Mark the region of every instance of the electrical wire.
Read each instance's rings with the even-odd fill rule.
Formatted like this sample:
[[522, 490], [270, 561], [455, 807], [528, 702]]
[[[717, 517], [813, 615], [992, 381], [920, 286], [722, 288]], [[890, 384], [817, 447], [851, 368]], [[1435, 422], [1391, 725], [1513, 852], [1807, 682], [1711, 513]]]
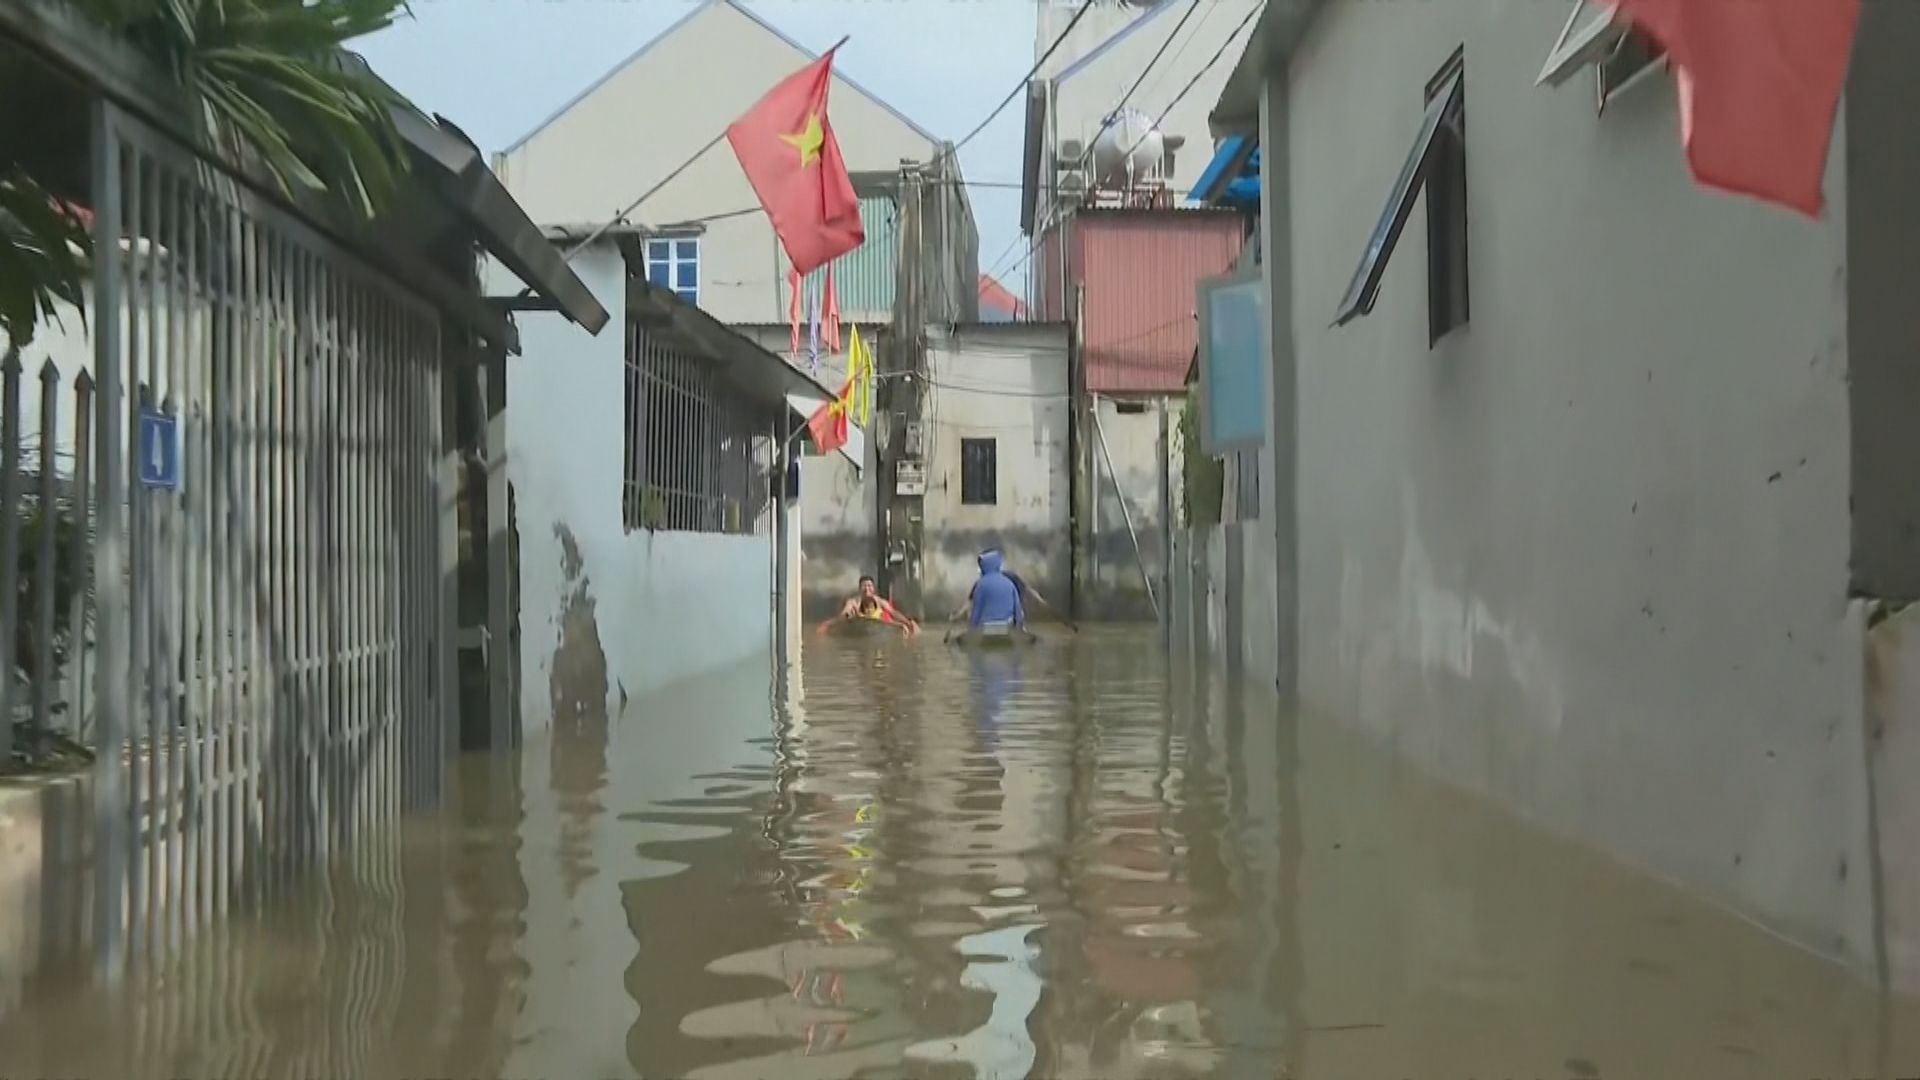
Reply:
[[1161, 112], [1148, 132], [1133, 144], [1123, 157], [1128, 157], [1155, 131], [1171, 112], [1194, 88], [1203, 77], [1217, 65], [1242, 32], [1264, 9], [1263, 5], [1251, 8], [1224, 40], [1219, 48], [1208, 61], [1186, 84]]
[[[1129, 148], [1123, 158], [1128, 157], [1163, 123], [1168, 115], [1219, 62], [1244, 29], [1264, 10], [1264, 6], [1256, 6], [1250, 10], [1227, 36], [1220, 47], [1208, 61], [1186, 84], [1161, 112], [1147, 132]], [[1009, 275], [1022, 267], [1037, 254], [1040, 246], [1040, 237], [1036, 235], [1027, 253], [1002, 271], [997, 265], [1000, 260], [996, 258], [996, 268], [990, 275], [997, 279], [1003, 275]], [[1017, 245], [1020, 237], [1015, 237], [1015, 243], [999, 256], [1001, 260]], [[1091, 153], [1091, 142], [1081, 160]], [[1107, 129], [1103, 126], [1101, 134]], [[1170, 34], [1170, 42], [1174, 35]]]
[[989, 264], [993, 269], [987, 270], [987, 276], [997, 278], [998, 269], [1007, 257], [1019, 244], [1024, 237], [1017, 232], [1012, 242]]
[[997, 397], [1029, 399], [1065, 399], [1071, 396], [1069, 392], [1034, 391], [1022, 390], [1012, 387], [997, 387], [981, 385], [970, 385], [941, 381], [923, 377], [923, 382], [932, 387], [951, 391]]
[[1084, 147], [1073, 168], [1083, 170], [1090, 159], [1100, 138], [1117, 123], [1124, 111], [1128, 102], [1172, 44], [1188, 21], [1200, 8], [1205, 0], [1192, 0], [1186, 10], [1159, 48], [1142, 69], [1133, 83], [1121, 97], [1120, 101], [1108, 115], [1100, 128]]
[[941, 164], [944, 160], [957, 154], [961, 149], [975, 138], [1019, 96], [1026, 90], [1031, 81], [1045, 64], [1064, 43], [1073, 30], [1093, 6], [1096, 0], [1082, 0], [1081, 6], [1025, 76], [1001, 101], [988, 115], [959, 141], [937, 155], [928, 164], [928, 169]]
[[[1087, 142], [1073, 168], [1083, 171], [1100, 138], [1117, 123], [1128, 102], [1180, 34], [1187, 22], [1206, 0], [1191, 0], [1190, 4], [1166, 38], [1104, 121], [1092, 139]], [[1004, 274], [1010, 274], [1022, 267], [1037, 254], [1041, 238], [1036, 234], [1028, 251], [1016, 262], [1002, 270], [999, 265], [1019, 244], [1019, 235], [993, 262], [994, 269], [987, 273], [997, 280]], [[998, 186], [989, 181], [982, 181], [980, 186]]]
[[[1220, 5], [1216, 3], [1209, 2], [1186, 38], [1168, 59], [1168, 68], [1176, 70], [1179, 62], [1193, 42], [1200, 38], [1202, 29]], [[1143, 88], [1150, 98], [1162, 85], [1161, 78], [1156, 77]]]

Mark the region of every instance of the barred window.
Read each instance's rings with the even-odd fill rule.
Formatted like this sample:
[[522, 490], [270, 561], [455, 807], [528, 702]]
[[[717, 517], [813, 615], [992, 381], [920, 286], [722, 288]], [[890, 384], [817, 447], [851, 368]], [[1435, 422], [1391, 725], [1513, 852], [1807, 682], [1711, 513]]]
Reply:
[[754, 499], [754, 415], [723, 380], [715, 364], [666, 343], [634, 322], [628, 324], [626, 352], [623, 517], [627, 531], [639, 529], [751, 534], [760, 500]]
[[961, 468], [962, 504], [967, 505], [997, 505], [997, 442], [991, 438], [966, 438], [961, 440]]

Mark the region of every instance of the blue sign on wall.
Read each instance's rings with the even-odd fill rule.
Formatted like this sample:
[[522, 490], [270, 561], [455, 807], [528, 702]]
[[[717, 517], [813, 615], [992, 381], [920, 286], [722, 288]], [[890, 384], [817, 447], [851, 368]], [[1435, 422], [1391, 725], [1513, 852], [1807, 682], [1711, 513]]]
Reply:
[[138, 476], [143, 487], [154, 490], [177, 491], [180, 485], [180, 461], [177, 419], [149, 408], [141, 412], [135, 453]]
[[1266, 320], [1263, 284], [1257, 268], [1243, 277], [1203, 282], [1200, 288], [1201, 339], [1200, 343], [1201, 448], [1211, 456], [1264, 446], [1271, 403], [1267, 387]]

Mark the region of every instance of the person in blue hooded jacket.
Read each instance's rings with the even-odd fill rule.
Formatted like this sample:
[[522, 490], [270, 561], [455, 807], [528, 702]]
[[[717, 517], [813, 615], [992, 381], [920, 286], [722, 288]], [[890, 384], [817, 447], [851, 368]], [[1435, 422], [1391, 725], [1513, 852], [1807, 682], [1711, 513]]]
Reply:
[[988, 551], [979, 556], [980, 577], [974, 586], [969, 624], [970, 629], [977, 631], [987, 627], [1025, 629], [1025, 614], [1019, 587], [1002, 571], [1003, 559], [999, 551]]

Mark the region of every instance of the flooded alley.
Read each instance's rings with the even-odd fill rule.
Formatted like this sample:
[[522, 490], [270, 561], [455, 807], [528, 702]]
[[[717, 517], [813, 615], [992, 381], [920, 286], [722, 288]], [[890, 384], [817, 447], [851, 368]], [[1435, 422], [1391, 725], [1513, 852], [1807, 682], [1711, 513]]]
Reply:
[[1285, 716], [1273, 696], [1172, 670], [1151, 631], [1091, 631], [1020, 651], [972, 654], [939, 642], [815, 641], [794, 685], [769, 692], [762, 664], [630, 704], [624, 715], [571, 717], [512, 759], [469, 759], [443, 813], [367, 843], [303, 900], [201, 934], [175, 962], [137, 972], [120, 991], [35, 986], [0, 1025], [0, 1075], [127, 1077], [983, 1077], [1832, 1077], [1920, 1073], [1920, 1006], [1884, 1000], [1840, 969], [1662, 885], [1531, 831], [1495, 809], [1426, 783], [1335, 726]]

